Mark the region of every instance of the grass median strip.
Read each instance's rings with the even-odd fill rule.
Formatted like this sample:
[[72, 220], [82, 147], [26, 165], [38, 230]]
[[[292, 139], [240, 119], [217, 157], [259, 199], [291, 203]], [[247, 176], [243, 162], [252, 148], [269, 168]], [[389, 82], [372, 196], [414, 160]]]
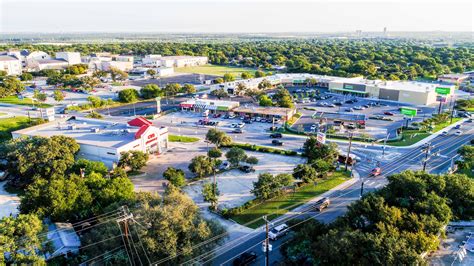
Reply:
[[171, 135], [168, 135], [168, 140], [171, 142], [177, 142], [190, 143], [199, 141], [199, 138], [195, 137], [183, 136], [173, 135], [169, 134]]
[[9, 139], [11, 139], [11, 132], [24, 128], [38, 124], [39, 119], [32, 119], [30, 124], [30, 120], [28, 117], [20, 116], [16, 116], [18, 117], [2, 118], [0, 120], [0, 143]]
[[227, 66], [209, 65], [204, 65], [202, 66], [185, 67], [177, 68], [176, 67], [175, 72], [184, 73], [190, 73], [205, 74], [209, 75], [222, 76], [227, 73], [229, 73], [240, 77], [241, 72], [248, 72], [253, 74], [256, 70], [257, 69], [238, 67]]
[[27, 106], [35, 106], [39, 108], [47, 108], [52, 107], [52, 105], [43, 103], [39, 103], [37, 102], [33, 103], [33, 100], [29, 98], [25, 98], [21, 99], [16, 96], [7, 96], [9, 97], [0, 98], [0, 103], [4, 103], [11, 104]]
[[[346, 172], [334, 172], [331, 176], [324, 180], [318, 182], [317, 185], [309, 184], [298, 189], [293, 193], [289, 193], [279, 196], [255, 206], [242, 211], [241, 213], [231, 216], [230, 218], [240, 224], [245, 224], [253, 220], [261, 217], [267, 214], [270, 221], [288, 212], [291, 210], [285, 209], [293, 205], [292, 209], [293, 209], [326, 192], [348, 180], [350, 175]], [[256, 228], [264, 224], [264, 221], [261, 219], [247, 226], [251, 228]]]

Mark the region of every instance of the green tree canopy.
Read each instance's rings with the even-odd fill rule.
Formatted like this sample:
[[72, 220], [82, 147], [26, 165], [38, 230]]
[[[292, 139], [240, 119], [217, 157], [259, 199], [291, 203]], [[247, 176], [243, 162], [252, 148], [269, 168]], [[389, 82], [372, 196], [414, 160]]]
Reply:
[[122, 90], [118, 93], [118, 97], [119, 101], [126, 103], [131, 103], [137, 101], [139, 94], [137, 90], [131, 88]]
[[237, 166], [242, 162], [246, 161], [247, 157], [247, 156], [244, 150], [240, 148], [236, 147], [233, 147], [229, 149], [225, 155], [227, 159], [233, 166]]
[[128, 167], [133, 171], [138, 171], [143, 167], [145, 166], [149, 158], [149, 154], [141, 151], [135, 150], [131, 150], [133, 151], [122, 152], [119, 161], [118, 166], [121, 167]]
[[163, 177], [167, 180], [173, 185], [177, 187], [181, 187], [185, 185], [186, 183], [185, 174], [183, 170], [174, 168], [175, 167], [168, 167], [163, 174]]
[[201, 178], [214, 172], [214, 161], [207, 157], [208, 156], [198, 155], [191, 160], [191, 163], [188, 168], [193, 173], [198, 177]]
[[216, 147], [220, 147], [222, 145], [229, 145], [232, 141], [231, 137], [228, 136], [225, 132], [212, 128], [210, 129], [209, 129], [206, 135], [206, 140], [216, 145]]

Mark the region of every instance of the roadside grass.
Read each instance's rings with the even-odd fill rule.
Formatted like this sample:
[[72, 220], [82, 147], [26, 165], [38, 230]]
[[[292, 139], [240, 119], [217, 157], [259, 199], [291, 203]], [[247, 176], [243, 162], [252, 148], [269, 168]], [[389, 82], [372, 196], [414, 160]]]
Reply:
[[218, 76], [222, 76], [227, 73], [228, 73], [232, 74], [236, 76], [236, 78], [240, 78], [240, 74], [244, 72], [248, 72], [253, 75], [254, 73], [257, 69], [241, 67], [226, 66], [210, 65], [201, 65], [203, 66], [183, 67], [179, 68], [175, 68], [175, 72], [182, 73], [191, 73], [211, 75]]
[[[233, 220], [240, 224], [245, 224], [253, 220], [260, 218], [265, 215], [268, 215], [268, 219], [272, 220], [290, 211], [290, 210], [284, 208], [292, 207], [293, 209], [326, 192], [348, 180], [349, 180], [349, 172], [334, 172], [331, 176], [326, 179], [319, 181], [317, 185], [311, 184], [306, 185], [297, 189], [297, 191], [293, 193], [288, 193], [263, 202], [230, 217]], [[261, 218], [253, 223], [246, 226], [254, 229], [264, 224], [265, 223]]]
[[464, 174], [468, 176], [469, 177], [474, 179], [474, 172], [470, 169], [460, 169], [455, 172], [459, 174]]
[[301, 112], [298, 112], [287, 122], [289, 126], [293, 125], [295, 123], [301, 118], [302, 114]]
[[195, 137], [183, 136], [173, 135], [169, 134], [171, 135], [168, 135], [168, 140], [171, 142], [177, 142], [190, 143], [199, 141], [199, 138]]
[[26, 106], [35, 106], [39, 108], [48, 108], [53, 106], [49, 104], [35, 102], [33, 105], [33, 99], [27, 98], [20, 99], [16, 96], [6, 96], [8, 97], [0, 98], [0, 103], [4, 103], [11, 104]]
[[0, 112], [0, 116], [4, 116], [8, 114], [6, 113]]
[[[424, 130], [404, 130], [402, 133], [402, 139], [397, 141], [391, 142], [387, 142], [387, 145], [394, 146], [408, 146], [413, 144], [431, 135], [431, 134], [439, 131], [450, 125], [451, 125], [450, 121], [448, 121], [435, 125], [434, 130], [430, 133]], [[463, 118], [453, 118], [453, 123], [455, 123], [462, 119]]]
[[0, 121], [0, 143], [10, 139], [12, 138], [11, 133], [11, 132], [37, 124], [38, 119], [32, 119], [32, 123], [31, 124], [28, 117], [20, 116], [16, 116], [18, 117], [1, 118]]

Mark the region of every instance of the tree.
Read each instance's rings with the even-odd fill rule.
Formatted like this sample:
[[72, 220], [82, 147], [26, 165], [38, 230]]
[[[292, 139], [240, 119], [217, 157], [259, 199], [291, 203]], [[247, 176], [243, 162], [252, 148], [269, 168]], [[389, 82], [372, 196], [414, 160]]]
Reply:
[[262, 106], [272, 106], [273, 104], [273, 100], [272, 102], [271, 98], [264, 94], [259, 97], [259, 105]]
[[320, 144], [314, 136], [312, 136], [306, 140], [303, 146], [303, 155], [308, 158], [308, 162], [311, 163], [318, 159], [322, 159], [332, 163], [335, 161], [338, 155], [338, 149], [337, 144], [333, 143], [325, 144]]
[[29, 81], [33, 80], [33, 75], [31, 73], [25, 72], [26, 73], [22, 73], [20, 76], [20, 79], [23, 81]]
[[191, 94], [196, 92], [196, 89], [194, 85], [190, 84], [184, 84], [182, 88], [181, 89], [182, 92], [187, 94]]
[[159, 87], [158, 85], [154, 84], [146, 84], [145, 86], [140, 89], [140, 94], [143, 99], [150, 99], [158, 97], [163, 96], [163, 92]]
[[154, 79], [156, 74], [157, 74], [156, 70], [152, 69], [149, 69], [145, 72], [152, 77]]
[[163, 174], [163, 177], [167, 180], [173, 185], [177, 187], [181, 187], [185, 185], [186, 183], [185, 175], [183, 170], [174, 168], [169, 166]]
[[248, 158], [247, 156], [246, 163], [257, 165], [255, 164], [258, 164], [259, 161], [258, 158], [257, 158], [254, 156], [249, 156]]
[[267, 80], [265, 79], [261, 81], [258, 85], [258, 89], [263, 90], [268, 89], [272, 87], [272, 84]]
[[86, 76], [82, 77], [81, 76], [80, 80], [82, 84], [85, 88], [89, 88], [91, 89], [97, 86], [101, 83], [99, 79], [94, 77]]
[[311, 166], [307, 164], [299, 164], [293, 171], [293, 177], [296, 179], [302, 180], [304, 183], [308, 183], [313, 182], [317, 179], [317, 173], [315, 169]]
[[317, 159], [317, 160], [313, 162], [313, 166], [319, 177], [322, 177], [332, 170], [334, 168], [331, 162], [330, 162], [325, 159]]
[[13, 178], [9, 179], [9, 185], [20, 188], [24, 188], [29, 184], [37, 177], [48, 179], [54, 176], [62, 176], [74, 163], [74, 158], [80, 147], [74, 139], [67, 137], [58, 135], [49, 138], [37, 137], [12, 139], [2, 145], [0, 149], [0, 158], [7, 160], [7, 169]]
[[135, 197], [132, 184], [128, 177], [115, 177], [107, 178], [96, 172], [92, 172], [82, 177], [76, 174], [71, 174], [67, 176], [62, 175], [49, 180], [42, 178], [38, 178], [26, 189], [25, 193], [20, 199], [20, 209], [21, 213], [33, 213], [38, 215], [43, 218], [48, 216], [54, 221], [77, 221], [95, 214], [100, 214], [103, 210], [104, 206], [132, 199]]
[[122, 152], [119, 161], [118, 166], [123, 168], [128, 167], [133, 171], [138, 171], [143, 167], [145, 166], [149, 158], [149, 154], [141, 151], [135, 150], [131, 150], [133, 151]]
[[222, 78], [217, 78], [214, 80], [216, 84], [219, 84], [224, 83], [224, 79]]
[[218, 88], [220, 89], [216, 89], [210, 92], [211, 95], [217, 97], [218, 99], [225, 98], [229, 97], [229, 94], [222, 88]]
[[291, 96], [288, 91], [288, 90], [284, 88], [281, 88], [277, 90], [277, 91], [273, 96], [273, 98], [276, 102], [278, 106], [282, 107], [293, 108], [294, 106]]
[[74, 64], [76, 65], [69, 66], [65, 69], [65, 73], [70, 74], [78, 75], [80, 74], [84, 74], [86, 73], [88, 69], [88, 65], [86, 64]]
[[109, 70], [111, 77], [114, 82], [116, 82], [116, 80], [126, 80], [128, 78], [128, 74], [125, 72], [117, 68], [111, 67]]
[[233, 166], [237, 166], [242, 162], [246, 161], [247, 157], [247, 156], [244, 150], [240, 148], [236, 147], [232, 147], [225, 155], [227, 159], [231, 164]]
[[229, 73], [225, 73], [223, 77], [223, 80], [226, 82], [230, 82], [235, 80], [235, 76], [233, 74]]
[[101, 79], [99, 78], [103, 78], [107, 77], [108, 73], [106, 71], [100, 70], [95, 71], [92, 75], [93, 77], [97, 78]]
[[289, 174], [279, 174], [275, 176], [269, 173], [263, 173], [259, 174], [257, 182], [253, 182], [253, 188], [251, 192], [259, 199], [268, 199], [277, 195], [281, 193], [283, 188], [292, 184], [293, 182], [293, 177]]
[[244, 94], [247, 89], [246, 85], [244, 83], [240, 82], [241, 83], [238, 83], [236, 88], [235, 90], [235, 94], [240, 95]]
[[76, 160], [74, 164], [71, 169], [73, 172], [79, 175], [81, 174], [81, 171], [84, 175], [88, 175], [92, 173], [98, 173], [104, 176], [106, 176], [109, 172], [109, 171], [106, 165], [102, 162], [96, 161], [92, 161], [82, 158], [77, 160]]
[[202, 189], [202, 193], [205, 201], [211, 203], [211, 208], [214, 210], [216, 210], [217, 205], [218, 201], [218, 197], [220, 193], [217, 187], [217, 184], [211, 183], [204, 183]]
[[120, 91], [118, 95], [119, 101], [126, 103], [128, 103], [135, 102], [138, 98], [139, 95], [137, 90], [130, 88], [129, 89], [125, 89]]
[[209, 158], [205, 156], [201, 155], [194, 157], [191, 161], [191, 163], [188, 168], [193, 173], [199, 178], [203, 178], [204, 176], [212, 174], [214, 170], [214, 162]]
[[47, 99], [47, 95], [45, 93], [39, 92], [38, 92], [35, 97], [35, 99], [36, 99], [41, 102], [45, 102]]
[[63, 92], [60, 90], [56, 90], [54, 91], [54, 95], [53, 97], [56, 102], [58, 102], [63, 101], [65, 97], [64, 96]]
[[166, 85], [164, 89], [166, 97], [167, 96], [172, 96], [176, 95], [176, 94], [181, 92], [181, 85], [177, 83], [170, 83]]
[[265, 72], [261, 71], [262, 70], [259, 70], [255, 71], [255, 75], [254, 73], [255, 78], [265, 77]]
[[246, 72], [242, 72], [241, 74], [241, 78], [244, 79], [248, 79], [252, 78], [252, 75], [250, 73]]
[[44, 258], [40, 253], [42, 252], [44, 248], [42, 244], [45, 240], [45, 236], [44, 233], [46, 229], [43, 225], [41, 220], [35, 214], [21, 214], [16, 217], [7, 216], [0, 219], [0, 246], [2, 246], [0, 254], [0, 264], [8, 265], [12, 264], [19, 265], [46, 265]]
[[227, 145], [231, 144], [232, 140], [225, 132], [212, 128], [210, 129], [209, 129], [206, 135], [206, 140], [216, 145], [216, 147], [220, 147], [222, 145]]
[[222, 155], [222, 151], [219, 149], [217, 148], [213, 148], [208, 151], [208, 156], [211, 158], [220, 158]]
[[1, 98], [12, 95], [17, 94], [23, 91], [25, 88], [22, 82], [15, 77], [13, 76], [7, 76], [1, 80], [0, 81], [0, 96]]

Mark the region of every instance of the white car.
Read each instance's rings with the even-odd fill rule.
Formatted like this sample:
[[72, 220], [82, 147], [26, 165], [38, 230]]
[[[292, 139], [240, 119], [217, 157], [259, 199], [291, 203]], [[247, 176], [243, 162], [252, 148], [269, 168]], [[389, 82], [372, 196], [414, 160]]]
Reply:
[[270, 230], [269, 235], [269, 239], [272, 240], [276, 240], [281, 236], [288, 234], [289, 228], [288, 230], [288, 225], [284, 224], [280, 224], [282, 225], [277, 226]]
[[455, 131], [454, 135], [458, 136], [462, 135], [462, 131], [460, 130], [456, 130], [458, 131]]
[[442, 134], [444, 136], [448, 135], [448, 131], [443, 131]]
[[238, 123], [236, 127], [239, 128], [243, 128], [245, 125], [245, 123], [239, 123], [239, 125]]
[[235, 128], [239, 125], [236, 123], [232, 123], [231, 126], [231, 128]]
[[315, 125], [314, 123], [310, 128], [311, 131], [315, 131], [317, 127], [316, 123]]

